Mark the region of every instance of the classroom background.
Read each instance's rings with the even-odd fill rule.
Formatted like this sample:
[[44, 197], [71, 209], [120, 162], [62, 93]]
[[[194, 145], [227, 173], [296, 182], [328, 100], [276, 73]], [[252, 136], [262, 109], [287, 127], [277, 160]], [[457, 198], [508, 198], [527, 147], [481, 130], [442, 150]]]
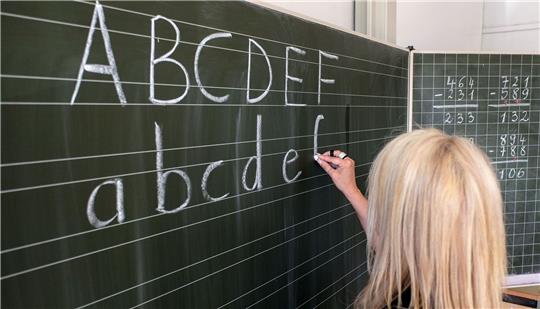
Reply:
[[371, 163], [378, 151], [393, 137], [419, 126], [442, 128], [446, 133], [466, 136], [486, 152], [495, 166], [504, 197], [508, 256], [508, 287], [520, 289], [512, 295], [530, 300], [537, 307], [540, 259], [540, 2], [532, 1], [355, 1], [1, 1], [1, 10], [1, 278], [1, 307], [100, 308], [104, 307], [267, 308], [349, 308], [367, 280], [366, 237], [350, 204], [313, 159], [315, 153], [338, 148], [355, 159], [358, 184], [364, 190]]

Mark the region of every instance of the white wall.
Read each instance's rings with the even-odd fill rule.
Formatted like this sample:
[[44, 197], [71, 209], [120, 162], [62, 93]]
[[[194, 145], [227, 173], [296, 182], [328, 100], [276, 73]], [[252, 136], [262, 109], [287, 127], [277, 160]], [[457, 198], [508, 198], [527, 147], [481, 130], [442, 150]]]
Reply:
[[302, 14], [329, 24], [344, 28], [350, 30], [354, 30], [354, 0], [264, 0], [262, 1], [270, 3], [275, 6], [284, 8], [284, 9]]
[[418, 50], [447, 50], [478, 51], [481, 47], [482, 25], [482, 17], [483, 3], [480, 1], [423, 1], [397, 0], [396, 13], [396, 41], [397, 45], [404, 46], [412, 45]]
[[[395, 43], [403, 47], [412, 45], [418, 50], [453, 51], [529, 52], [540, 53], [540, 0], [403, 0], [359, 0], [365, 2], [357, 5], [361, 7], [367, 1], [371, 1], [373, 6], [385, 1], [390, 2], [396, 1], [395, 6], [386, 6], [395, 8], [395, 14], [383, 14], [388, 18], [395, 18]], [[278, 7], [305, 15], [318, 20], [350, 30], [354, 29], [354, 17], [355, 9], [354, 0], [262, 0]], [[394, 25], [391, 20], [385, 20], [373, 12], [372, 23], [376, 26]], [[377, 35], [377, 31], [372, 31], [372, 35]], [[387, 36], [390, 41], [394, 36]]]
[[511, 1], [499, 1], [501, 2], [486, 1], [484, 7], [484, 16], [482, 36], [482, 50], [486, 51], [523, 52], [540, 52], [540, 2], [532, 1], [523, 2]]
[[540, 0], [484, 0], [462, 1], [440, 0], [397, 0], [396, 37], [396, 43], [401, 46], [414, 45], [417, 50], [441, 50], [511, 52], [521, 53], [526, 52], [540, 53]]

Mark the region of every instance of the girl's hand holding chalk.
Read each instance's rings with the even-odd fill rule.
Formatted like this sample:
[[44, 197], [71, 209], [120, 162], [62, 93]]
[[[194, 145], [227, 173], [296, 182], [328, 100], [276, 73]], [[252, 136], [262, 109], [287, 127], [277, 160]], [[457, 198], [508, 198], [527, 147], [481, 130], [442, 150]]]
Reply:
[[349, 201], [355, 210], [365, 231], [367, 228], [367, 222], [368, 202], [358, 187], [356, 183], [355, 169], [356, 167], [354, 160], [347, 156], [347, 154], [338, 150], [334, 150], [323, 153], [325, 154], [317, 154], [314, 158], [318, 163], [329, 175], [338, 189], [342, 192]]
[[339, 150], [335, 150], [331, 151], [328, 151], [323, 154], [319, 154], [313, 157], [318, 163], [327, 173], [331, 178], [338, 189], [347, 196], [353, 194], [357, 194], [359, 190], [356, 183], [355, 170], [355, 162], [343, 152]]

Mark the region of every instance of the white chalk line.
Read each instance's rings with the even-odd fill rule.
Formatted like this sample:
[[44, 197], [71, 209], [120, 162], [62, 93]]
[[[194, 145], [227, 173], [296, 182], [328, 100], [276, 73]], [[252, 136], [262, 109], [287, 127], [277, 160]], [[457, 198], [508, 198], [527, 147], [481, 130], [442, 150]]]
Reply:
[[294, 308], [297, 309], [308, 303], [313, 299], [318, 296], [332, 286], [337, 283], [342, 279], [346, 277], [358, 269], [366, 264], [366, 262], [365, 262], [361, 264], [352, 269], [348, 272], [334, 281], [323, 289], [318, 292], [309, 298], [299, 305], [298, 305]]
[[[366, 264], [366, 262], [363, 262], [363, 263], [355, 267], [341, 277], [334, 281], [329, 285], [327, 286], [299, 305], [298, 305], [294, 308], [297, 309], [301, 307], [325, 291], [332, 286], [339, 282], [339, 281], [355, 271]], [[319, 304], [313, 307], [313, 308], [317, 307], [320, 303]], [[335, 295], [335, 293], [330, 296], [330, 297], [334, 295]], [[342, 288], [346, 286], [347, 284], [342, 287]], [[336, 293], [341, 290], [341, 289], [336, 292]]]
[[[128, 106], [143, 106], [159, 108], [184, 107], [214, 107], [218, 108], [229, 107], [256, 108], [268, 107], [277, 108], [282, 108], [286, 107], [291, 108], [367, 108], [382, 108], [386, 109], [391, 108], [406, 108], [406, 105], [339, 105], [309, 104], [298, 106], [280, 104], [250, 104], [208, 103], [182, 103], [166, 105], [167, 106], [148, 103], [128, 103], [122, 104], [118, 102], [111, 103], [109, 102], [77, 102], [72, 105], [66, 102], [37, 102], [21, 101], [17, 102], [13, 101], [9, 102], [5, 101], [0, 103], [0, 105], [9, 106], [35, 106], [37, 107], [44, 106], [108, 106], [125, 108]], [[357, 96], [377, 98], [406, 100], [406, 98], [396, 97], [369, 96], [367, 95], [357, 95]]]
[[[431, 78], [438, 77], [448, 77], [448, 75], [418, 75], [414, 77], [418, 77]], [[484, 77], [495, 77], [506, 76], [504, 75], [497, 75], [499, 74], [491, 75], [475, 75], [477, 74], [470, 76], [473, 77], [477, 78]], [[434, 88], [423, 88], [426, 89], [447, 89], [443, 87], [436, 87]], [[521, 75], [519, 76], [539, 77], [540, 75]], [[492, 86], [491, 89], [495, 88], [499, 88], [496, 86]], [[485, 87], [482, 88], [486, 89], [490, 89], [491, 88]], [[465, 86], [461, 89], [465, 90]], [[540, 65], [540, 64], [531, 64], [534, 65]], [[417, 89], [423, 89], [421, 88], [414, 88]], [[497, 65], [499, 64], [495, 64], [493, 65]], [[476, 87], [473, 88], [476, 89]], [[454, 65], [456, 64], [451, 64]], [[510, 76], [512, 75], [507, 75]], [[527, 87], [530, 88], [532, 87]], [[536, 88], [538, 87], [533, 87]]]
[[[532, 210], [528, 211], [524, 210], [525, 211], [504, 211], [503, 214], [506, 215], [520, 214], [525, 215], [529, 214], [534, 213], [540, 212], [540, 210]], [[515, 200], [510, 202], [515, 203], [525, 203], [521, 205], [525, 205], [528, 203], [533, 203], [538, 201], [539, 200], [529, 199], [527, 200]], [[519, 222], [513, 222], [516, 223], [520, 224], [531, 223], [526, 221], [521, 222], [517, 221]], [[533, 206], [535, 205], [530, 205]], [[525, 217], [524, 220], [526, 219]], [[512, 223], [507, 223], [510, 224]]]
[[[530, 192], [532, 190], [528, 189], [521, 189], [523, 190], [517, 189], [512, 189], [508, 190], [501, 190], [502, 193], [526, 192]], [[535, 180], [538, 178], [521, 178], [517, 180], [519, 181], [531, 180]], [[510, 179], [500, 180], [499, 178], [499, 182], [511, 181], [515, 182], [516, 180], [517, 179]], [[507, 203], [514, 202], [512, 199], [510, 199], [506, 200], [506, 197], [503, 193], [503, 199], [505, 199], [505, 202], [509, 202]]]
[[[263, 40], [288, 46], [293, 46], [299, 48], [308, 49], [314, 51], [319, 51], [319, 49], [309, 47], [280, 41], [257, 36], [254, 36], [246, 34], [213, 27], [203, 25], [169, 18], [172, 21], [189, 25], [208, 29], [223, 32], [227, 32], [249, 38], [254, 38]], [[326, 51], [336, 55], [348, 58], [375, 64], [390, 67], [407, 71], [409, 69], [406, 67], [402, 67], [375, 61], [337, 53], [332, 51]], [[149, 14], [145, 13], [122, 8], [102, 4], [102, 6], [111, 9], [152, 18], [156, 16]], [[90, 5], [94, 5], [94, 3], [78, 0], [74, 1]]]
[[[124, 293], [131, 290], [163, 278], [175, 273], [179, 272], [197, 265], [241, 248], [269, 237], [280, 233], [297, 226], [320, 217], [341, 209], [345, 207], [351, 205], [348, 203], [343, 205], [310, 218], [299, 222], [287, 227], [258, 238], [254, 240], [247, 242], [233, 248], [226, 250], [214, 255], [174, 270], [165, 274], [155, 277], [151, 279], [109, 295], [96, 300], [78, 307], [77, 309], [86, 307], [103, 301]], [[289, 241], [286, 241], [279, 244], [281, 245]]]
[[[157, 150], [153, 149], [151, 150], [146, 150], [126, 152], [111, 153], [99, 155], [89, 155], [85, 156], [69, 157], [50, 159], [6, 163], [0, 164], [0, 167], [10, 167], [24, 165], [28, 165], [48, 163], [53, 163], [67, 161], [71, 161], [100, 158], [103, 158], [141, 154], [152, 154], [157, 152]], [[186, 150], [234, 145], [256, 143], [256, 140], [249, 140], [245, 141], [231, 142], [208, 144], [166, 148], [161, 150], [162, 152]], [[328, 133], [319, 133], [318, 136], [325, 136], [366, 132], [382, 130], [392, 130], [405, 127], [403, 126], [393, 126], [395, 127], [390, 127], [367, 129], [354, 130]], [[303, 135], [280, 137], [275, 138], [261, 139], [261, 142], [276, 141], [303, 138], [310, 138], [314, 136], [313, 134], [306, 134], [308, 135]]]
[[[353, 282], [357, 280], [365, 274], [367, 273], [367, 269], [366, 271], [364, 271], [354, 278], [347, 283], [342, 287], [325, 299], [321, 302], [314, 306], [313, 309], [317, 308], [322, 304], [330, 299], [336, 294], [342, 290]], [[336, 282], [334, 284], [338, 282], [336, 280]], [[365, 265], [365, 262], [364, 263]], [[341, 281], [341, 278], [340, 279]]]
[[[215, 309], [220, 309], [235, 302], [256, 290], [257, 290], [271, 282], [283, 276], [313, 260], [325, 253], [346, 242], [347, 241], [364, 233], [365, 232], [361, 231], [335, 245], [316, 255], [305, 261], [286, 271], [277, 276], [274, 277], [244, 293], [237, 297], [218, 307]], [[361, 240], [358, 244], [363, 244], [366, 240]]]
[[[188, 168], [207, 165], [213, 162], [206, 162], [184, 165], [167, 168], [147, 170], [136, 172], [90, 178], [68, 181], [24, 187], [20, 187], [11, 189], [4, 189], [0, 191], [0, 194], [6, 194], [25, 191], [68, 185], [83, 183], [114, 178], [120, 178], [140, 175], [183, 168]], [[346, 143], [341, 143], [323, 146], [320, 148], [325, 148], [346, 145], [352, 145], [362, 143], [385, 140], [393, 138], [396, 136], [388, 136], [386, 137]], [[224, 162], [233, 162], [251, 158], [251, 156], [247, 156], [245, 157], [241, 157], [222, 160]], [[268, 157], [283, 154], [285, 154], [287, 151], [273, 153], [263, 154], [260, 157]], [[313, 148], [296, 149], [299, 152], [311, 150]]]
[[[233, 214], [238, 213], [257, 208], [280, 201], [289, 199], [290, 198], [319, 190], [325, 188], [333, 186], [333, 182], [326, 185], [294, 194], [245, 208], [217, 216], [195, 222], [189, 224], [164, 231], [118, 244], [110, 246], [97, 250], [78, 255], [72, 257], [49, 263], [7, 275], [1, 277], [0, 280], [4, 280], [39, 270], [70, 261], [89, 256], [98, 253], [106, 251], [120, 247], [152, 238], [190, 227], [200, 224], [216, 220], [217, 219], [229, 216]], [[362, 175], [356, 176], [356, 178], [368, 175], [364, 174]]]
[[514, 159], [512, 160], [497, 161], [493, 161], [490, 163], [495, 165], [497, 164], [510, 163], [527, 163], [528, 161], [528, 159]]
[[254, 303], [246, 307], [246, 309], [251, 308], [257, 304], [268, 298], [283, 289], [295, 282], [299, 280], [318, 269], [327, 264], [331, 261], [344, 254], [344, 253], [349, 251], [361, 244], [362, 242], [359, 243], [351, 247], [340, 254], [327, 261], [326, 262], [321, 264], [315, 268], [299, 277], [288, 283], [280, 288], [260, 299]]
[[[175, 292], [195, 282], [191, 282], [187, 284], [174, 289], [167, 292], [159, 295], [143, 302], [129, 308], [132, 309], [141, 306], [148, 303], [165, 296]], [[326, 264], [338, 257], [358, 246], [365, 241], [362, 241], [345, 250], [341, 253], [335, 256], [331, 259], [320, 265], [310, 271], [299, 277], [287, 285], [289, 285], [298, 280]], [[213, 275], [215, 273], [213, 273], [201, 278], [197, 280], [201, 280]], [[233, 264], [225, 268], [226, 269], [232, 267], [237, 265]], [[224, 270], [225, 269], [221, 269], [220, 271]], [[283, 287], [279, 289], [281, 290]], [[245, 307], [248, 308], [250, 307]]]
[[[5, 12], [0, 12], [0, 15], [8, 17], [16, 18], [41, 22], [61, 25], [86, 29], [90, 29], [90, 27], [85, 25], [66, 22], [55, 20], [11, 13]], [[406, 79], [407, 77], [396, 75], [352, 68], [326, 64], [321, 64], [321, 66], [353, 71], [370, 74], [386, 76], [393, 78]], [[111, 29], [107, 29], [108, 33], [113, 33], [149, 39], [153, 38], [149, 35], [147, 35]], [[241, 50], [216, 46], [207, 44], [205, 47], [222, 50], [240, 53], [248, 54], [248, 52]], [[297, 59], [289, 59], [289, 61], [310, 64], [319, 66], [319, 62], [314, 62]], [[175, 40], [156, 36], [154, 39], [166, 41], [175, 42]], [[200, 44], [187, 41], [180, 41], [184, 44], [193, 46], [197, 46]], [[266, 55], [270, 58], [285, 60], [285, 57], [270, 55]], [[93, 29], [101, 31], [101, 28], [97, 26]], [[255, 55], [263, 55], [259, 53], [251, 52]]]
[[[516, 226], [523, 225], [524, 228], [525, 226], [526, 225], [530, 225], [536, 222], [534, 221], [522, 221], [516, 218], [516, 222], [510, 223], [505, 224], [505, 226]], [[507, 235], [505, 236], [524, 236], [524, 238], [528, 235], [537, 235], [537, 232], [509, 232], [505, 234]], [[535, 243], [524, 243], [526, 244], [518, 243], [511, 243], [513, 244], [508, 243], [506, 247], [521, 247], [529, 245], [533, 245]], [[533, 215], [539, 213], [538, 211], [531, 211], [526, 214]], [[515, 213], [509, 212], [511, 213], [505, 213], [505, 215], [512, 215], [521, 214], [519, 213]]]
[[[125, 226], [125, 225], [161, 216], [166, 215], [165, 213], [157, 213], [157, 214], [125, 221], [121, 224], [109, 225], [99, 229], [92, 229], [80, 232], [53, 238], [19, 246], [0, 251], [0, 254], [8, 253], [32, 247], [66, 239], [106, 230]], [[249, 191], [237, 194], [238, 195], [229, 196], [219, 201], [223, 201], [233, 199], [246, 195], [273, 189], [308, 180], [326, 176], [326, 173], [300, 179], [292, 183], [284, 183], [265, 188], [255, 191]], [[207, 201], [186, 207], [185, 211], [195, 208], [200, 207], [214, 203], [214, 201]], [[356, 168], [366, 165], [370, 165], [372, 162], [356, 165]], [[362, 176], [368, 175], [366, 173]]]
[[528, 103], [507, 103], [505, 104], [488, 104], [489, 107], [514, 107], [529, 106], [532, 104]]
[[452, 104], [448, 105], [433, 105], [432, 107], [435, 109], [455, 108], [477, 108], [478, 106], [478, 104]]
[[[77, 82], [78, 78], [32, 75], [0, 74], [0, 77], [4, 78], [19, 79], [29, 79], [55, 81], [60, 81]], [[331, 92], [321, 92], [320, 95], [336, 96], [359, 97], [394, 99], [407, 99], [406, 97], [360, 94], [335, 93]], [[189, 106], [198, 105], [223, 106], [236, 106], [240, 105], [257, 106], [266, 106], [262, 104], [226, 104], [222, 103], [198, 104], [179, 103], [177, 104], [166, 105], [169, 106], [180, 106], [185, 105]], [[247, 87], [206, 86], [202, 87], [196, 84], [192, 85], [190, 83], [189, 87], [196, 88], [204, 88], [226, 90], [231, 90], [246, 91]], [[81, 82], [90, 82], [114, 84], [114, 81], [110, 80], [89, 79], [81, 78]], [[175, 84], [165, 83], [154, 83], [155, 86], [180, 87], [185, 87], [186, 85], [182, 83]], [[149, 86], [151, 83], [132, 81], [122, 81], [121, 84]], [[287, 93], [293, 93], [314, 95], [318, 95], [318, 91], [298, 91], [288, 90]], [[148, 103], [129, 103], [123, 106], [138, 106], [145, 105], [162, 107], [163, 105]], [[268, 92], [282, 93], [286, 90], [276, 89], [269, 89]], [[249, 88], [253, 91], [265, 91], [265, 89], [255, 88]], [[273, 104], [272, 106], [287, 106], [284, 104]], [[354, 105], [329, 105], [332, 106], [356, 106]], [[71, 102], [53, 102], [56, 103], [66, 103], [71, 106]], [[85, 103], [76, 102], [75, 105], [80, 105]], [[118, 101], [117, 103], [107, 103], [110, 104], [119, 105]], [[12, 102], [11, 106], [18, 102]], [[305, 107], [309, 105], [301, 105]]]

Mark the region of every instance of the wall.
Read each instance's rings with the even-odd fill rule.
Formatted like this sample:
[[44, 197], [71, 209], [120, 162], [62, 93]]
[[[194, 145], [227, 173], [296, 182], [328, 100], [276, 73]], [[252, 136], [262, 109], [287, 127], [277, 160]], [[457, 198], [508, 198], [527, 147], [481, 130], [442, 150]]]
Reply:
[[396, 43], [401, 46], [414, 45], [417, 50], [447, 50], [470, 51], [509, 52], [521, 53], [526, 52], [540, 53], [540, 2], [528, 0], [474, 1], [465, 1], [435, 0], [431, 1], [419, 0], [397, 0], [396, 37]]
[[290, 11], [299, 13], [324, 22], [333, 25], [350, 30], [354, 30], [354, 0], [263, 0], [263, 2], [268, 2], [275, 6], [283, 8]]
[[484, 18], [482, 36], [482, 50], [489, 51], [495, 51], [516, 52], [520, 53], [527, 52], [540, 52], [540, 2], [529, 1], [527, 2], [520, 2], [512, 1], [498, 2], [486, 1], [484, 7]]
[[404, 46], [412, 45], [418, 50], [447, 50], [478, 51], [481, 47], [482, 25], [482, 17], [483, 3], [480, 1], [473, 1], [469, 2], [461, 1], [452, 2], [448, 1], [420, 1], [398, 0], [396, 10], [396, 41], [397, 45]]
[[[503, 52], [540, 52], [540, 1], [526, 0], [504, 0], [498, 1], [482, 0], [466, 1], [432, 0], [357, 0], [356, 13], [361, 15], [355, 20], [362, 31], [380, 39], [384, 39], [403, 47], [413, 45], [417, 50], [452, 51], [480, 51]], [[305, 15], [318, 20], [350, 30], [354, 29], [355, 0], [262, 0], [275, 6]], [[380, 15], [381, 6], [389, 11]], [[366, 9], [371, 5], [372, 10]]]

